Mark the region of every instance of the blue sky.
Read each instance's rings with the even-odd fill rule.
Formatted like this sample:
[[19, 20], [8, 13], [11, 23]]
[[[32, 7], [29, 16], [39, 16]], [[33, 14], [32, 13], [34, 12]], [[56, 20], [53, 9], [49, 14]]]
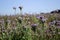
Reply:
[[13, 7], [16, 7], [17, 8], [16, 13], [19, 13], [19, 8], [18, 8], [21, 4], [23, 7], [23, 12], [48, 12], [56, 9], [60, 9], [60, 5], [58, 4], [60, 4], [60, 0], [0, 0], [0, 15], [3, 14], [9, 14], [7, 15], [11, 14], [15, 14], [14, 13]]

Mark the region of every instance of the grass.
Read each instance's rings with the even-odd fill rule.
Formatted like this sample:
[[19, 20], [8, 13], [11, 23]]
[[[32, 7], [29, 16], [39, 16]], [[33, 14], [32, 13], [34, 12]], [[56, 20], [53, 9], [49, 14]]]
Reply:
[[[50, 26], [45, 26], [49, 24], [46, 24], [46, 22], [42, 22], [42, 20], [41, 19], [37, 19], [36, 16], [31, 16], [33, 17], [26, 17], [31, 19], [25, 19], [27, 18], [23, 19], [25, 20], [16, 18], [18, 20], [13, 19], [16, 21], [16, 25], [14, 26], [15, 25], [10, 23], [10, 25], [7, 21], [6, 23], [7, 19], [6, 17], [4, 21], [6, 21], [4, 23], [4, 28], [1, 23], [0, 25], [0, 40], [60, 40], [60, 34], [57, 33], [60, 32], [60, 29], [56, 28], [56, 25]], [[31, 24], [37, 24], [36, 29], [35, 27], [35, 31], [32, 30], [32, 28]], [[51, 21], [53, 19], [48, 19]], [[27, 23], [30, 22], [29, 24]], [[20, 21], [21, 21], [21, 22], [20, 23]], [[12, 27], [12, 25], [13, 25], [13, 26]]]

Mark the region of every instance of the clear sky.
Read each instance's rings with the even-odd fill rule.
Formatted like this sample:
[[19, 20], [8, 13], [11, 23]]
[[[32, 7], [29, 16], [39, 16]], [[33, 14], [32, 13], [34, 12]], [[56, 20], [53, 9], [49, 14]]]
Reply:
[[0, 0], [0, 15], [3, 14], [14, 14], [13, 6], [14, 7], [16, 7], [17, 8], [16, 12], [17, 11], [18, 14], [19, 12], [19, 8], [18, 7], [21, 5], [23, 6], [23, 12], [48, 12], [52, 10], [59, 9], [60, 9], [60, 0]]

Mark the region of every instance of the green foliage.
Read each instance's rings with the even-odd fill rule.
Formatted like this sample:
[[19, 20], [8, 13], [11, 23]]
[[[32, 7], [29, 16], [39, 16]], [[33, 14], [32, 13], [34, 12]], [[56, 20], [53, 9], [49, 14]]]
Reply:
[[51, 21], [56, 20], [56, 18], [53, 14], [53, 17], [51, 14], [48, 18], [47, 22], [53, 22]]
[[37, 20], [36, 16], [34, 16], [31, 18], [34, 23], [38, 23], [38, 18]]
[[[56, 28], [56, 26], [55, 25], [47, 27], [46, 29], [45, 24], [45, 23], [41, 21], [43, 20], [39, 20], [34, 16], [31, 17], [32, 21], [32, 22], [37, 24], [38, 22], [38, 26], [36, 28], [36, 32], [34, 32], [30, 29], [32, 29], [31, 25], [28, 24], [28, 26], [26, 22], [25, 24], [26, 19], [25, 22], [23, 19], [21, 24], [17, 19], [16, 25], [15, 29], [11, 24], [12, 27], [8, 28], [7, 26], [9, 24], [5, 21], [7, 21], [7, 17], [4, 18], [5, 23], [3, 24], [5, 25], [2, 29], [1, 24], [0, 27], [1, 27], [0, 32], [1, 30], [0, 35], [0, 40], [60, 40], [60, 34], [57, 33], [60, 32], [60, 29]], [[56, 19], [55, 18], [54, 16], [50, 16], [47, 21], [50, 22]], [[51, 29], [48, 28], [52, 27], [51, 28]], [[4, 28], [5, 28], [5, 29], [4, 30]], [[48, 32], [47, 33], [47, 31], [48, 31]]]

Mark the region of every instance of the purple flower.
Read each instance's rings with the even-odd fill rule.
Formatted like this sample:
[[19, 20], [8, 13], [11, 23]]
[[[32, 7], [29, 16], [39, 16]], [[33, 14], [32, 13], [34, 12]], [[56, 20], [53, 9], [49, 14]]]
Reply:
[[36, 27], [38, 25], [36, 24], [31, 24], [32, 27]]
[[16, 10], [16, 7], [13, 7], [14, 10]]
[[37, 24], [31, 24], [32, 30], [33, 31], [35, 32], [36, 30]]
[[43, 16], [37, 16], [38, 19], [43, 19]]

